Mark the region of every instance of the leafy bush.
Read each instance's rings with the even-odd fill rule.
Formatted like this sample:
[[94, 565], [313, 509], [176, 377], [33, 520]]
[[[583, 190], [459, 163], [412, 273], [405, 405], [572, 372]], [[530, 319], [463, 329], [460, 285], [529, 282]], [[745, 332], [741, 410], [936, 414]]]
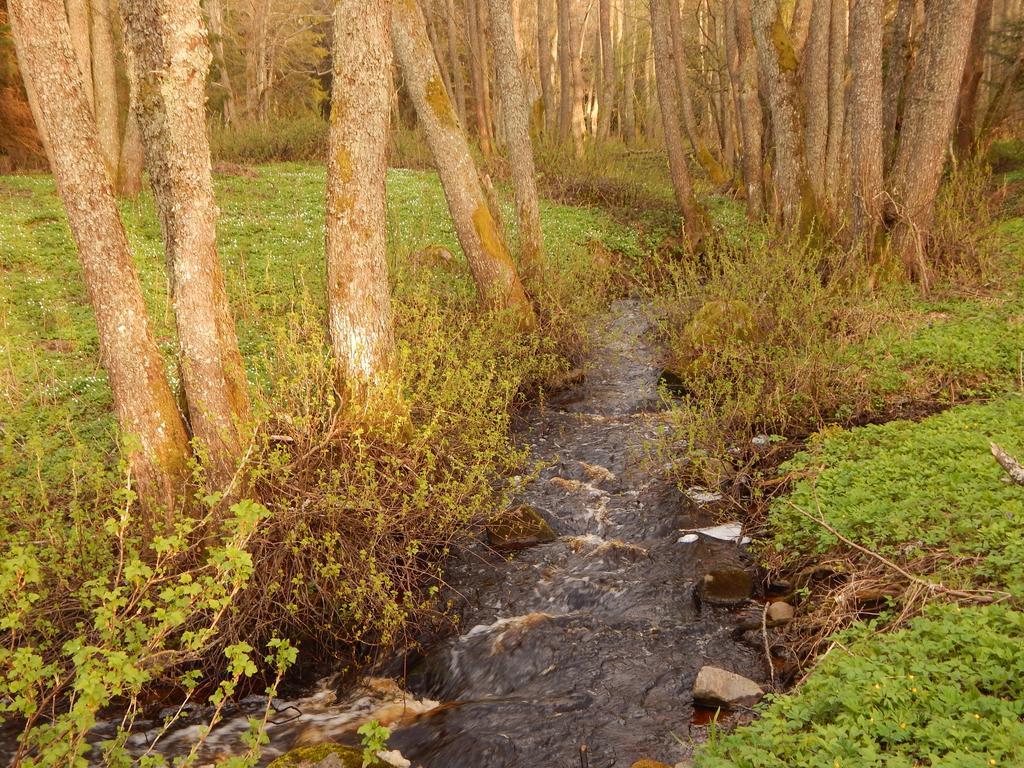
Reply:
[[939, 766], [1012, 766], [1024, 763], [1024, 614], [1006, 607], [965, 608], [937, 606], [899, 632], [879, 635], [863, 625], [838, 636], [835, 648], [825, 657], [805, 684], [795, 694], [770, 698], [758, 721], [710, 744], [695, 757], [697, 768], [766, 768], [770, 766], [826, 766], [836, 768]]
[[216, 126], [211, 135], [211, 154], [214, 162], [250, 164], [322, 160], [327, 156], [327, 122], [319, 115], [311, 113], [304, 116], [270, 120], [266, 122], [243, 122], [230, 126]]

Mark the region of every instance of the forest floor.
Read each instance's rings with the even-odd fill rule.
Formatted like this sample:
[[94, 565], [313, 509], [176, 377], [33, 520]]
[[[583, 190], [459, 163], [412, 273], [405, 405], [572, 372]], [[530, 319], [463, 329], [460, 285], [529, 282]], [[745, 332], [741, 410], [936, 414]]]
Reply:
[[[671, 460], [681, 458], [677, 481], [737, 490], [734, 513], [745, 512], [769, 581], [788, 581], [798, 617], [776, 639], [793, 650], [799, 687], [769, 699], [756, 721], [725, 735], [712, 723], [698, 766], [1016, 765], [1024, 763], [1024, 614], [1024, 489], [1010, 485], [989, 452], [990, 440], [1024, 459], [1024, 165], [1007, 149], [993, 160], [998, 179], [983, 195], [997, 202], [962, 275], [951, 269], [926, 299], [909, 287], [860, 291], [837, 279], [826, 292], [811, 288], [836, 265], [826, 256], [772, 242], [765, 232], [746, 223], [739, 204], [708, 193], [720, 245], [695, 267], [674, 260], [664, 176], [647, 157], [542, 180], [547, 193], [563, 202], [542, 205], [546, 241], [556, 269], [572, 290], [557, 289], [551, 345], [508, 353], [485, 324], [477, 335], [457, 318], [472, 314], [474, 296], [434, 174], [397, 169], [389, 173], [389, 242], [399, 337], [426, 412], [462, 407], [503, 436], [480, 451], [481, 461], [511, 444], [507, 410], [522, 402], [521, 385], [557, 377], [566, 355], [583, 357], [586, 325], [619, 293], [640, 290], [652, 301], [667, 365], [683, 372], [685, 396], [668, 413], [675, 430], [654, 447]], [[96, 479], [118, 474], [114, 425], [89, 306], [60, 202], [48, 177], [0, 176], [0, 504], [24, 517], [32, 510], [58, 509]], [[217, 177], [220, 246], [253, 389], [273, 389], [281, 331], [297, 311], [318, 314], [323, 307], [323, 167], [287, 164], [230, 169]], [[148, 194], [121, 206], [157, 338], [172, 365], [173, 319], [167, 304], [160, 232]], [[693, 349], [693, 319], [708, 304], [734, 312], [727, 323], [740, 337], [721, 337], [721, 350]], [[462, 363], [474, 380], [498, 378], [504, 386], [475, 393], [473, 403], [455, 405], [469, 379], [441, 379], [432, 371], [447, 358]], [[459, 328], [435, 343], [433, 357], [417, 351], [424, 338], [449, 324]], [[753, 436], [767, 436], [768, 452], [749, 447]], [[522, 458], [489, 466], [513, 471]]]

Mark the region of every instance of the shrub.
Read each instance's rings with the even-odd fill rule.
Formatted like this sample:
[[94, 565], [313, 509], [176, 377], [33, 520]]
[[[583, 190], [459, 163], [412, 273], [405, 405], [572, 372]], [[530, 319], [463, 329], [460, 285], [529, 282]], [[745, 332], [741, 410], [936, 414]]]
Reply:
[[304, 116], [275, 119], [264, 122], [241, 122], [235, 125], [214, 127], [211, 137], [211, 154], [214, 162], [249, 164], [319, 160], [325, 160], [327, 151], [327, 122], [317, 114], [311, 113]]

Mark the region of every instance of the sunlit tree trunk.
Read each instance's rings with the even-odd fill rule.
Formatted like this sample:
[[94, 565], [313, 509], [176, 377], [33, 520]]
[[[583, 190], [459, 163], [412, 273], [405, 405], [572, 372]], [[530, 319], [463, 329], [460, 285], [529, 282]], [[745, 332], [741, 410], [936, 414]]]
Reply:
[[533, 312], [517, 274], [503, 237], [490, 208], [464, 134], [445, 91], [426, 33], [423, 16], [416, 4], [400, 2], [394, 5], [392, 15], [393, 44], [399, 66], [438, 171], [459, 240], [470, 266], [479, 292], [486, 306], [516, 309], [526, 327], [535, 323]]
[[[122, 196], [134, 197], [141, 191], [144, 162], [144, 150], [142, 145], [141, 134], [134, 104], [136, 98], [133, 81], [129, 77], [129, 101], [120, 154], [117, 193]], [[126, 52], [126, 56], [130, 57], [130, 52]]]
[[635, 114], [636, 92], [637, 25], [634, 16], [636, 11], [631, 0], [623, 0], [623, 39], [624, 65], [622, 101], [620, 123], [623, 140], [628, 144], [632, 143], [636, 137], [636, 121]]
[[960, 157], [967, 158], [973, 154], [976, 147], [976, 119], [981, 81], [984, 69], [984, 61], [992, 17], [993, 0], [979, 0], [973, 27], [969, 51], [962, 78], [959, 92], [956, 140], [957, 152]]
[[898, 0], [896, 13], [892, 23], [892, 33], [886, 56], [883, 77], [883, 155], [884, 171], [888, 173], [895, 154], [897, 139], [897, 127], [902, 107], [907, 76], [909, 68], [910, 47], [917, 0]]
[[467, 23], [470, 29], [467, 35], [470, 45], [470, 72], [473, 91], [474, 114], [479, 145], [485, 158], [489, 158], [493, 153], [493, 143], [492, 124], [489, 103], [488, 89], [489, 69], [487, 61], [486, 39], [480, 15], [480, 8], [478, 0], [467, 0]]
[[107, 372], [134, 486], [151, 512], [172, 510], [186, 476], [189, 455], [187, 435], [164, 372], [164, 362], [153, 339], [139, 282], [103, 160], [79, 65], [74, 52], [62, 4], [57, 0], [9, 0], [8, 8], [22, 72], [37, 96], [42, 123], [50, 141], [54, 176], [78, 250], [87, 289], [97, 325], [101, 362]]
[[526, 97], [515, 40], [514, 23], [506, 0], [489, 0], [491, 29], [495, 55], [497, 81], [516, 203], [521, 253], [521, 267], [528, 274], [536, 273], [543, 267], [543, 246], [533, 149], [529, 128], [530, 112]]
[[774, 188], [776, 213], [786, 226], [795, 227], [802, 225], [805, 216], [815, 213], [816, 202], [807, 182], [801, 134], [801, 122], [797, 92], [797, 60], [784, 21], [778, 0], [756, 0], [751, 4], [753, 32], [759, 67], [759, 82], [766, 92], [770, 110], [774, 145]]
[[730, 12], [734, 20], [740, 67], [739, 97], [740, 103], [739, 118], [744, 150], [743, 161], [743, 173], [746, 190], [748, 218], [760, 219], [764, 211], [764, 199], [762, 129], [763, 116], [758, 89], [757, 63], [750, 16], [749, 0], [730, 0]]
[[90, 37], [90, 0], [66, 0], [66, 9], [72, 44], [83, 80], [84, 91], [90, 111], [94, 110], [95, 101], [92, 74], [92, 55]]
[[333, 77], [327, 175], [326, 244], [328, 321], [331, 344], [344, 389], [353, 397], [365, 401], [375, 387], [387, 383], [395, 363], [394, 336], [386, 253], [386, 158], [390, 124], [390, 103], [392, 83], [391, 0], [339, 0], [334, 8]]
[[615, 55], [612, 31], [612, 5], [611, 0], [599, 0], [599, 26], [602, 72], [602, 91], [599, 103], [598, 138], [603, 141], [609, 137], [612, 119], [613, 106], [615, 98]]
[[557, 131], [557, 113], [554, 89], [552, 63], [551, 36], [550, 0], [537, 0], [537, 26], [538, 68], [541, 91], [541, 101], [543, 109], [545, 134], [552, 137]]
[[205, 83], [211, 57], [198, 0], [120, 0], [137, 98], [135, 108], [145, 148], [146, 163], [165, 239], [189, 420], [194, 435], [209, 455], [211, 479], [221, 487], [232, 478], [243, 449], [243, 430], [250, 416], [246, 379], [216, 247], [216, 208], [213, 193], [205, 109]]
[[112, 24], [115, 7], [112, 0], [91, 0], [93, 78], [95, 102], [95, 114], [102, 154], [110, 177], [116, 186], [119, 172], [120, 142], [119, 109], [117, 91], [115, 54]]
[[893, 166], [891, 185], [892, 208], [889, 215], [895, 220], [892, 236], [893, 249], [901, 259], [908, 273], [927, 289], [930, 282], [930, 269], [926, 254], [927, 236], [932, 224], [935, 198], [940, 184], [947, 144], [953, 126], [956, 102], [970, 40], [977, 0], [963, 0], [950, 4], [943, 0], [929, 0], [926, 6], [924, 31], [921, 48], [908, 82], [898, 148]]
[[670, 25], [667, 17], [668, 9], [665, 0], [650, 0], [650, 10], [656, 81], [666, 146], [674, 190], [681, 214], [684, 235], [690, 247], [696, 249], [701, 243], [705, 233], [705, 215], [694, 195], [685, 157], [679, 123], [679, 111], [675, 81], [675, 73], [672, 62], [672, 47]]
[[849, 118], [850, 122], [852, 187], [851, 192], [852, 226], [855, 241], [864, 245], [870, 252], [879, 225], [883, 190], [883, 128], [882, 121], [884, 0], [858, 0], [852, 4], [849, 26], [849, 53], [851, 73]]

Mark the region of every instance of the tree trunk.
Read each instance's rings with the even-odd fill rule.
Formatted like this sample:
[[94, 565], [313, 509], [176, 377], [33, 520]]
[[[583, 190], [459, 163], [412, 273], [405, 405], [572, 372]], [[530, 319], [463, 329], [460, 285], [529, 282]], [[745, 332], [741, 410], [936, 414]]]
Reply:
[[902, 107], [906, 81], [910, 66], [912, 28], [916, 11], [916, 0], [898, 0], [897, 10], [892, 25], [892, 37], [888, 48], [883, 78], [883, 158], [885, 174], [889, 174], [897, 143], [897, 127]]
[[697, 250], [705, 234], [705, 215], [694, 195], [683, 149], [682, 137], [679, 125], [679, 109], [677, 101], [677, 89], [674, 82], [676, 77], [672, 62], [672, 47], [668, 9], [664, 0], [650, 0], [651, 27], [656, 79], [664, 133], [673, 185], [682, 218], [684, 237], [692, 249]]
[[101, 360], [109, 378], [115, 412], [121, 429], [133, 484], [151, 514], [161, 508], [170, 513], [187, 477], [189, 453], [187, 435], [164, 372], [164, 362], [152, 336], [143, 297], [124, 230], [105, 169], [80, 67], [71, 43], [70, 32], [60, 0], [8, 0], [8, 7], [21, 70], [37, 97], [41, 118], [50, 142], [54, 176], [68, 216], [97, 325]]
[[67, 17], [71, 35], [72, 44], [83, 80], [84, 90], [90, 112], [93, 112], [95, 103], [92, 73], [92, 55], [90, 39], [90, 0], [66, 0]]
[[[136, 99], [133, 80], [129, 77], [129, 100], [119, 163], [118, 185], [117, 192], [119, 196], [134, 197], [141, 191], [144, 160], [144, 151], [134, 103]], [[130, 52], [126, 51], [126, 56], [130, 58]]]
[[850, 98], [851, 192], [852, 225], [854, 240], [871, 252], [879, 224], [883, 191], [883, 128], [882, 121], [884, 0], [857, 0], [852, 4], [849, 28], [849, 47], [851, 74]]
[[541, 102], [543, 110], [543, 127], [547, 136], [553, 136], [557, 129], [557, 113], [555, 105], [554, 87], [552, 77], [551, 33], [549, 11], [549, 0], [537, 0], [537, 29], [538, 65], [541, 93]]
[[456, 19], [455, 13], [454, 0], [447, 0], [448, 48], [448, 54], [452, 71], [452, 81], [455, 94], [455, 104], [460, 125], [467, 126], [466, 86], [463, 67], [458, 53]]
[[493, 143], [487, 91], [488, 70], [486, 52], [486, 43], [481, 21], [478, 0], [467, 0], [469, 31], [467, 35], [470, 45], [470, 71], [473, 90], [474, 113], [477, 135], [481, 151], [485, 158], [490, 158], [493, 153]]
[[598, 138], [603, 141], [608, 139], [611, 127], [613, 106], [615, 97], [615, 58], [612, 34], [612, 13], [611, 0], [599, 0], [599, 29], [601, 45], [602, 80], [602, 93], [599, 105]]
[[636, 85], [637, 31], [637, 26], [634, 16], [635, 10], [630, 0], [623, 0], [623, 47], [625, 59], [624, 63], [622, 105], [620, 124], [622, 137], [626, 144], [632, 144], [636, 137], [636, 121], [635, 117]]
[[137, 98], [135, 109], [143, 139], [147, 167], [163, 231], [171, 276], [171, 290], [177, 326], [183, 380], [192, 432], [209, 454], [211, 478], [220, 487], [232, 479], [243, 450], [242, 431], [249, 417], [247, 384], [216, 246], [216, 207], [213, 194], [205, 110], [205, 81], [211, 58], [198, 0], [120, 0]]
[[[849, 185], [845, 177], [849, 171], [848, 144], [846, 140], [845, 121], [847, 104], [846, 93], [849, 0], [831, 0], [828, 105], [828, 135], [825, 174], [826, 184], [826, 197], [817, 197], [833, 204], [849, 191]], [[808, 168], [808, 178], [813, 175]]]
[[223, 11], [220, 0], [207, 0], [207, 6], [210, 23], [210, 33], [213, 39], [212, 47], [217, 68], [217, 83], [224, 93], [223, 110], [224, 124], [229, 125], [234, 124], [236, 117], [236, 97], [225, 58]]
[[803, 101], [803, 130], [806, 171], [809, 183], [816, 197], [824, 199], [826, 187], [826, 161], [829, 131], [830, 102], [829, 97], [831, 0], [811, 0], [810, 25], [800, 64]]
[[992, 0], [979, 0], [973, 27], [969, 51], [960, 86], [956, 136], [957, 155], [965, 159], [973, 156], [976, 146], [976, 121], [979, 93], [992, 17]]
[[926, 6], [924, 31], [921, 48], [908, 82], [901, 131], [891, 180], [893, 207], [889, 215], [896, 220], [892, 237], [893, 247], [909, 273], [927, 290], [930, 283], [930, 270], [926, 255], [927, 236], [932, 224], [935, 198], [940, 184], [947, 144], [953, 125], [957, 97], [970, 40], [977, 0], [964, 0], [950, 4], [943, 0], [929, 0]]
[[787, 227], [801, 227], [805, 222], [805, 217], [814, 214], [817, 203], [807, 183], [796, 85], [797, 61], [785, 25], [778, 0], [756, 0], [752, 6], [752, 24], [759, 67], [760, 84], [765, 88], [770, 111], [774, 144], [774, 182], [776, 201], [774, 210]]
[[811, 31], [813, 9], [818, 0], [795, 0], [792, 21], [789, 28], [793, 48], [798, 60], [803, 62], [806, 52], [806, 47]]
[[750, 15], [749, 0], [729, 0], [730, 7], [729, 12], [733, 17], [740, 64], [740, 102], [739, 119], [743, 142], [743, 173], [746, 190], [747, 215], [751, 220], [758, 220], [764, 213], [764, 198], [762, 128], [763, 116], [758, 90], [757, 62]]
[[457, 233], [482, 299], [490, 307], [517, 309], [525, 327], [531, 327], [535, 322], [532, 308], [520, 282], [503, 237], [491, 211], [467, 143], [442, 84], [436, 60], [432, 56], [422, 14], [415, 5], [400, 2], [394, 5], [392, 15], [393, 43], [399, 66], [437, 168]]
[[91, 0], [93, 73], [95, 104], [95, 114], [102, 154], [110, 177], [116, 186], [119, 172], [120, 144], [119, 108], [117, 94], [115, 52], [111, 17], [115, 13], [112, 0]]
[[543, 266], [543, 246], [533, 150], [529, 128], [530, 111], [527, 101], [515, 43], [514, 25], [507, 0], [489, 0], [491, 32], [495, 55], [497, 81], [516, 203], [521, 252], [520, 266], [527, 275], [537, 274]]
[[328, 323], [331, 343], [343, 390], [364, 404], [373, 389], [387, 383], [395, 365], [395, 347], [387, 262], [386, 189], [386, 158], [390, 124], [390, 103], [392, 83], [391, 0], [339, 0], [334, 7], [334, 41], [332, 94], [327, 173], [326, 246]]

